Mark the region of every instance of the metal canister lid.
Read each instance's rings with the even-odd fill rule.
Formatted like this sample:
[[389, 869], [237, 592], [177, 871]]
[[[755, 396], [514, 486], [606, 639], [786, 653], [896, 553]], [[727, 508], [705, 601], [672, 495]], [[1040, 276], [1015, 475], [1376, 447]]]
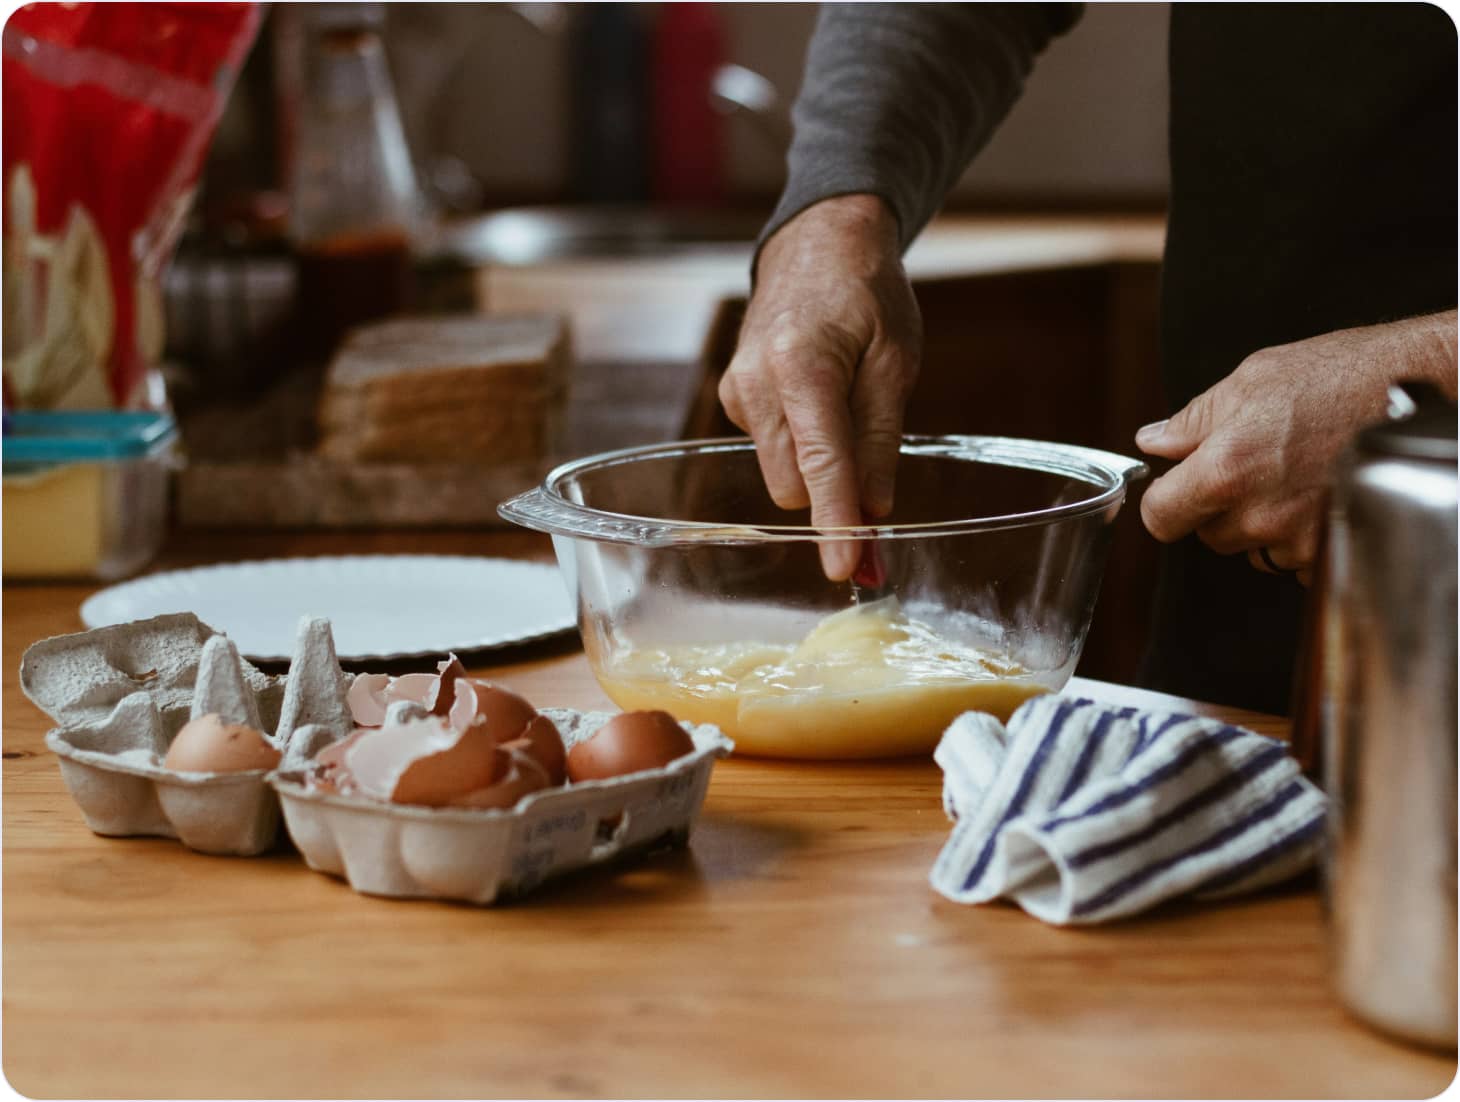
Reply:
[[1457, 407], [1433, 383], [1404, 381], [1390, 389], [1392, 420], [1365, 429], [1358, 437], [1358, 447], [1362, 452], [1435, 461], [1457, 462]]

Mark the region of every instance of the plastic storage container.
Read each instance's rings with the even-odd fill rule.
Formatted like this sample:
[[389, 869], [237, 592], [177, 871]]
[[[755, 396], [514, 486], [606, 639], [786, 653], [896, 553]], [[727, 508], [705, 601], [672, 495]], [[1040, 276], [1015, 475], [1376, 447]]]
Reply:
[[5, 578], [89, 578], [109, 581], [132, 574], [150, 561], [160, 547], [166, 531], [169, 475], [174, 465], [177, 428], [169, 413], [97, 411], [93, 412], [22, 412], [5, 414], [3, 444], [3, 571]]

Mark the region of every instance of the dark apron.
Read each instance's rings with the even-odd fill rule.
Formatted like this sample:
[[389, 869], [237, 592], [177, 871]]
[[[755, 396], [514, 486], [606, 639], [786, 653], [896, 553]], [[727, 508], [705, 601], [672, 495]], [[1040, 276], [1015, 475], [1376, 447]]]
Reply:
[[[1324, 333], [1452, 308], [1457, 301], [1457, 31], [1443, 10], [1421, 4], [1175, 4], [1170, 29], [1171, 203], [1162, 285], [1162, 369], [1173, 412], [1230, 373], [1250, 352]], [[1304, 591], [1293, 579], [1260, 574], [1242, 556], [1218, 557], [1193, 537], [1164, 549], [1151, 642], [1142, 673], [1144, 685], [1169, 692], [1282, 714], [1289, 710]]]

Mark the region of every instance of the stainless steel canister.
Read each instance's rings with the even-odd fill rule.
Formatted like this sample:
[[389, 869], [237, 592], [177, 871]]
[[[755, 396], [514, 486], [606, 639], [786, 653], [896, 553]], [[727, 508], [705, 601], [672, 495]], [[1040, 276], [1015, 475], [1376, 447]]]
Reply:
[[1329, 521], [1323, 673], [1323, 772], [1332, 799], [1326, 877], [1332, 961], [1338, 994], [1351, 1011], [1374, 1026], [1409, 1039], [1453, 1049], [1456, 1044], [1457, 624], [1457, 452], [1456, 407], [1431, 388], [1406, 384], [1395, 397], [1409, 415], [1363, 431], [1348, 454], [1334, 485]]

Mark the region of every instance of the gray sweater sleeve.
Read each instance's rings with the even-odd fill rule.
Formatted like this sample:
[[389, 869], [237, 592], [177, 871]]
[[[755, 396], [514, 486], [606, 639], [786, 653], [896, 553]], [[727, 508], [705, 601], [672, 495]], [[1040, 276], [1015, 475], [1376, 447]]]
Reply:
[[793, 109], [795, 136], [788, 154], [788, 179], [776, 209], [761, 236], [761, 242], [801, 210], [822, 199], [849, 193], [872, 193], [884, 199], [898, 216], [903, 249], [910, 244], [1015, 101], [1038, 53], [1078, 18], [1079, 4], [996, 3], [839, 3], [823, 5], [808, 51], [802, 88]]

